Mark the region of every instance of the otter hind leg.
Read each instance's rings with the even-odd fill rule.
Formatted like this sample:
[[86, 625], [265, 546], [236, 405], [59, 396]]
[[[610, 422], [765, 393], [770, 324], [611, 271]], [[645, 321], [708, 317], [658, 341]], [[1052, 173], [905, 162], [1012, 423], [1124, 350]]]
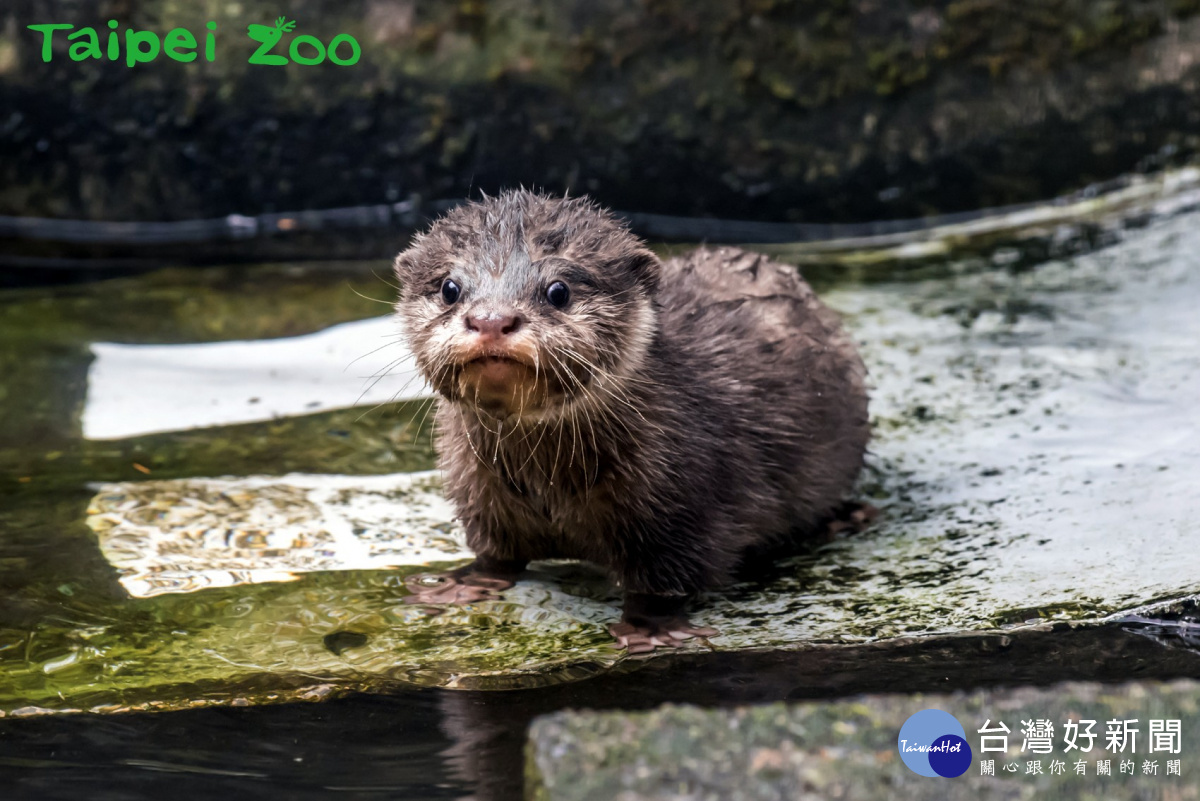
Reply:
[[626, 650], [631, 655], [649, 653], [660, 647], [678, 648], [690, 639], [711, 637], [719, 634], [715, 629], [693, 625], [685, 615], [689, 596], [665, 596], [642, 593], [627, 593], [621, 622], [610, 626], [608, 631], [616, 640], [615, 646]]

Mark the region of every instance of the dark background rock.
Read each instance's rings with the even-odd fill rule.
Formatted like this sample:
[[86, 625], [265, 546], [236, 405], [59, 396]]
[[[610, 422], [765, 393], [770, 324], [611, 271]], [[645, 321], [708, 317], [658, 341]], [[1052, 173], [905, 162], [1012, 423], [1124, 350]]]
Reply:
[[[1042, 199], [1124, 173], [1185, 159], [1199, 149], [1200, 24], [1197, 0], [855, 0], [747, 0], [736, 5], [712, 0], [587, 0], [463, 0], [452, 2], [293, 0], [284, 7], [259, 0], [198, 4], [169, 0], [12, 0], [0, 14], [0, 214], [108, 220], [168, 220], [392, 202], [411, 196], [452, 198], [520, 183], [592, 194], [607, 204], [631, 211], [787, 221], [846, 222], [950, 212]], [[163, 35], [176, 25], [200, 34], [209, 18], [220, 24], [216, 61], [182, 64], [164, 59], [130, 69], [121, 61], [72, 62], [61, 32], [50, 64], [40, 60], [41, 36], [24, 26], [44, 21], [103, 27], [109, 18]], [[347, 32], [361, 41], [364, 55], [356, 66], [251, 66], [247, 23], [271, 23], [280, 12], [323, 41]]]

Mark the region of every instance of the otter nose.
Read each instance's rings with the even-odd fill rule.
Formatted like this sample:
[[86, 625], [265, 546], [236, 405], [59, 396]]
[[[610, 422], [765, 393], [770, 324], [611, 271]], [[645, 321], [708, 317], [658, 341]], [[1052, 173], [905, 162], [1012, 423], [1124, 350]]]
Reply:
[[468, 330], [478, 333], [483, 339], [499, 339], [512, 334], [519, 330], [524, 322], [524, 318], [520, 315], [489, 312], [488, 313], [467, 315], [465, 319]]

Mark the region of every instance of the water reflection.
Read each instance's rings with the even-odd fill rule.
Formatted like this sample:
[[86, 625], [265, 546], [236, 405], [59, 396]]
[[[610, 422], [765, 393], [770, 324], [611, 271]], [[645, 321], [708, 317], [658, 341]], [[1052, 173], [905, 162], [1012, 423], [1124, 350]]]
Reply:
[[83, 436], [88, 439], [120, 439], [158, 432], [211, 427], [306, 414], [321, 410], [382, 404], [428, 395], [406, 348], [399, 344], [399, 328], [393, 319], [385, 317], [334, 326], [313, 334], [271, 340], [162, 345], [99, 343], [90, 345], [94, 358], [89, 370], [87, 396], [82, 416]]
[[87, 522], [96, 534], [101, 552], [120, 572], [120, 582], [130, 595], [138, 598], [244, 584], [290, 581], [305, 571], [365, 570], [470, 559], [449, 503], [441, 495], [438, 473], [422, 472], [379, 477], [303, 475], [284, 478], [198, 479], [106, 485], [92, 501]]

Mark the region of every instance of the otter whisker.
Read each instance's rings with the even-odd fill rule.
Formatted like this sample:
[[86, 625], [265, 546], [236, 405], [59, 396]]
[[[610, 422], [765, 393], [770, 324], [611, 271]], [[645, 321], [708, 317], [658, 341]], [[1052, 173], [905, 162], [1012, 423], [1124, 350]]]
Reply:
[[403, 287], [398, 283], [394, 283], [381, 276], [372, 269], [372, 276], [376, 278], [386, 285], [398, 291], [403, 291]]
[[[543, 440], [549, 427], [550, 426], [540, 419], [536, 425], [542, 430], [537, 440], [529, 451], [529, 453], [518, 469], [518, 472], [523, 471], [525, 467], [538, 453]], [[541, 467], [540, 459], [536, 464]], [[541, 471], [544, 477], [545, 472]]]
[[404, 345], [402, 335], [398, 335], [394, 338], [390, 339], [382, 345], [357, 357], [349, 362], [343, 369], [343, 374], [352, 366], [359, 361], [389, 347]]
[[[413, 381], [421, 377], [418, 375], [414, 375], [396, 392], [386, 399], [372, 406], [367, 409], [355, 419], [355, 422], [359, 422], [370, 413], [390, 404], [395, 403], [406, 391]], [[354, 405], [359, 401], [370, 391], [371, 387], [367, 387], [359, 396]], [[377, 379], [375, 383], [377, 383], [389, 374], [385, 374]]]
[[469, 427], [465, 418], [465, 412], [461, 407], [457, 407], [462, 423], [462, 429], [466, 437], [470, 449], [475, 455], [481, 464], [490, 470], [491, 466], [486, 461], [479, 453], [471, 439]]
[[[430, 414], [431, 410], [435, 408], [437, 404], [435, 400], [430, 400], [425, 405], [425, 409], [421, 415], [421, 419], [418, 423], [413, 432], [412, 446], [417, 446], [417, 442], [420, 432], [425, 426]], [[430, 434], [430, 447], [432, 450], [433, 444], [433, 428], [431, 425]]]
[[[583, 450], [583, 433], [580, 429], [576, 416], [576, 408], [570, 409], [572, 440], [572, 451], [569, 464], [575, 463], [576, 455], [576, 437], [577, 431], [581, 455], [581, 464], [585, 477], [585, 495], [591, 482], [587, 477], [588, 473], [586, 454]], [[581, 394], [585, 399], [588, 395], [588, 390], [581, 380], [568, 370], [568, 374], [575, 380], [580, 388]], [[592, 436], [598, 471], [599, 464], [599, 450], [595, 443], [594, 429]], [[552, 357], [561, 363], [557, 356], [552, 354]], [[588, 420], [589, 427], [592, 421]]]
[[[588, 482], [588, 487], [599, 478], [600, 449], [596, 439], [593, 417], [592, 415], [585, 415], [584, 419], [587, 423], [593, 446], [593, 453], [596, 458], [596, 474], [594, 478]], [[585, 399], [595, 401], [594, 391], [585, 386], [582, 391]], [[573, 352], [564, 348], [564, 353], [569, 354]], [[585, 461], [585, 477], [587, 473], [586, 468], [586, 458]], [[580, 437], [582, 441], [582, 431]]]
[[[644, 415], [639, 407], [623, 389], [619, 388], [619, 384], [611, 374], [594, 366], [590, 367], [598, 376], [598, 380], [592, 382], [594, 388], [603, 390], [607, 393], [616, 401], [622, 403], [645, 421]], [[570, 349], [564, 347], [563, 354], [581, 362], [586, 362], [585, 358]]]
[[405, 359], [402, 357], [393, 361], [380, 371], [366, 378], [365, 380], [375, 379], [366, 387], [362, 390], [356, 400], [354, 405], [357, 405], [376, 385], [390, 374], [391, 369], [400, 364]]
[[[379, 303], [390, 306], [394, 306], [394, 302], [370, 297], [361, 293], [351, 285], [347, 284], [348, 287], [352, 293], [363, 299]], [[395, 288], [399, 288], [397, 285]]]

